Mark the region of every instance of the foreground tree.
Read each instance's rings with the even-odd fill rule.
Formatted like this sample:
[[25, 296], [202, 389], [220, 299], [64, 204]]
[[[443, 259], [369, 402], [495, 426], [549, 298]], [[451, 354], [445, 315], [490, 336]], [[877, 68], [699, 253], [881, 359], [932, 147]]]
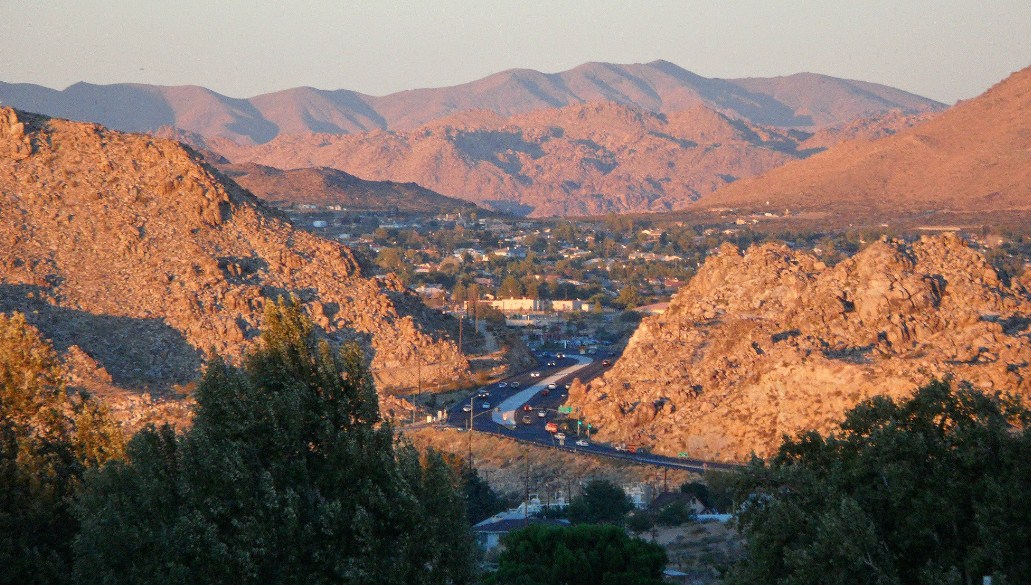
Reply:
[[498, 570], [487, 578], [488, 583], [502, 585], [657, 585], [662, 583], [662, 572], [667, 560], [666, 553], [660, 546], [629, 536], [619, 527], [586, 525], [571, 527], [559, 527], [535, 525], [507, 535], [503, 542], [505, 548], [500, 557]]
[[144, 430], [131, 441], [126, 462], [110, 464], [89, 480], [76, 507], [83, 529], [75, 544], [77, 576], [81, 582], [132, 583], [463, 583], [471, 580], [473, 546], [453, 474], [440, 456], [432, 452], [422, 459], [409, 444], [397, 444], [390, 426], [380, 419], [375, 392], [358, 347], [351, 345], [337, 354], [315, 340], [310, 322], [293, 304], [269, 305], [261, 349], [247, 358], [242, 371], [217, 361], [210, 365], [197, 391], [197, 409], [193, 429], [180, 437], [168, 428]]
[[847, 414], [840, 431], [825, 438], [813, 432], [785, 442], [769, 463], [754, 462], [743, 475], [739, 491], [739, 525], [748, 541], [748, 557], [733, 570], [730, 583], [789, 583], [954, 584], [980, 583], [983, 576], [994, 575], [997, 583], [1031, 583], [1031, 465], [1031, 443], [1026, 429], [1031, 417], [1016, 401], [986, 396], [966, 387], [954, 388], [950, 381], [934, 381], [918, 391], [910, 400], [897, 403], [883, 396], [861, 404]]
[[87, 396], [72, 394], [66, 389], [62, 369], [53, 348], [18, 314], [8, 317], [0, 313], [0, 569], [0, 583], [40, 584], [68, 582], [71, 570], [71, 544], [78, 525], [71, 513], [68, 501], [86, 469], [121, 455], [123, 443], [119, 429], [106, 415], [102, 407]]

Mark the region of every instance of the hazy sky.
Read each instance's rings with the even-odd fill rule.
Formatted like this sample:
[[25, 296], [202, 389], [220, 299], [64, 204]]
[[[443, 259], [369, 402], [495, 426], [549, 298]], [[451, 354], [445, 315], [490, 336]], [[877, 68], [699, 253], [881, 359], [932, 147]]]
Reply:
[[665, 59], [706, 77], [773, 76], [808, 71], [887, 84], [949, 103], [977, 95], [1013, 71], [1031, 65], [1031, 0], [928, 1], [918, 0], [752, 1], [572, 1], [407, 0], [292, 2], [208, 0], [52, 1], [0, 0], [0, 82], [31, 82], [62, 89], [75, 81], [202, 85], [237, 98], [303, 85], [327, 89], [350, 89], [376, 95], [402, 90], [467, 82], [504, 69], [522, 67], [555, 73], [588, 61], [627, 63]]

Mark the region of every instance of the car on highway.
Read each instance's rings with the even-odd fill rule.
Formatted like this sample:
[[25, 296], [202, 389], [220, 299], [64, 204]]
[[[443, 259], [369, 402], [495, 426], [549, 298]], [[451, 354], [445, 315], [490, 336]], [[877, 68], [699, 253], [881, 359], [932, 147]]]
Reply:
[[523, 424], [528, 424], [526, 425], [532, 424], [532, 418], [529, 416], [523, 416], [521, 420]]
[[471, 412], [472, 408], [470, 405], [466, 404], [467, 405], [463, 405], [462, 410], [464, 412]]
[[537, 416], [540, 418], [545, 418], [547, 415], [547, 411], [542, 409], [537, 412]]
[[602, 365], [606, 367], [610, 366], [611, 364], [610, 360], [607, 359], [602, 361]]
[[554, 383], [550, 383], [547, 387], [548, 390], [553, 390], [557, 389], [557, 385]]
[[584, 439], [580, 439], [576, 441], [576, 445], [581, 447], [585, 447], [589, 446], [589, 442]]
[[477, 393], [477, 398], [485, 398], [489, 397], [489, 392], [484, 390]]
[[530, 373], [530, 377], [533, 378], [538, 378], [542, 375], [541, 374], [539, 371], [535, 371]]
[[506, 388], [508, 385], [508, 383], [506, 382], [499, 382], [498, 384], [498, 388]]
[[518, 381], [513, 381], [509, 383], [510, 387], [515, 388], [519, 387], [519, 385], [520, 385]]
[[557, 366], [557, 362], [553, 361], [550, 361], [546, 363], [547, 367], [555, 367]]

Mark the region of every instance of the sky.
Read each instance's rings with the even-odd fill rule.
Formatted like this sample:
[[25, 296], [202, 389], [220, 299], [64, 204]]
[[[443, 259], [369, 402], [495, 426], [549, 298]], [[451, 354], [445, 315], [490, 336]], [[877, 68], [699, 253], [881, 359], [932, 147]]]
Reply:
[[723, 1], [611, 0], [572, 1], [408, 0], [346, 1], [124, 0], [0, 0], [0, 81], [38, 84], [61, 89], [80, 80], [100, 84], [130, 82], [169, 85], [201, 85], [232, 97], [247, 97], [297, 86], [354, 90], [378, 96], [406, 89], [462, 84], [513, 67], [556, 73], [590, 61], [633, 63], [665, 59], [702, 76], [725, 78], [786, 75], [806, 71], [885, 84], [948, 103], [976, 96], [1014, 71], [1031, 65], [1031, 3], [1027, 0], [873, 0], [855, 1], [753, 0]]

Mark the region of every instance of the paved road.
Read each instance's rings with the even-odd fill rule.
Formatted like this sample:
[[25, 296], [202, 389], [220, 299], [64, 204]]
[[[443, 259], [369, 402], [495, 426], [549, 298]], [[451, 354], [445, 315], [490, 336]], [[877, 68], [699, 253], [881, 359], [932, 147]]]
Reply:
[[[541, 378], [530, 377], [530, 371], [506, 379], [504, 389], [497, 384], [480, 389], [489, 392], [489, 397], [473, 399], [471, 411], [464, 411], [470, 402], [459, 403], [447, 412], [447, 424], [462, 429], [469, 429], [471, 413], [474, 430], [519, 441], [570, 451], [659, 466], [701, 472], [711, 469], [733, 469], [739, 466], [695, 459], [670, 457], [645, 453], [632, 453], [618, 450], [611, 446], [588, 441], [586, 446], [575, 445], [578, 439], [587, 439], [585, 428], [583, 437], [572, 434], [563, 441], [558, 441], [544, 428], [547, 422], [558, 418], [558, 409], [567, 399], [566, 387], [576, 377], [586, 382], [602, 374], [607, 368], [600, 357], [594, 360], [583, 356], [570, 356], [556, 360], [556, 367], [538, 369]], [[505, 412], [512, 412], [515, 416], [515, 426], [503, 419]], [[551, 383], [556, 384], [557, 389], [546, 393], [542, 392]], [[523, 405], [529, 405], [531, 410], [522, 410]], [[518, 385], [514, 388], [510, 386], [514, 382]]]
[[520, 414], [520, 409], [539, 393], [545, 389], [551, 384], [559, 385], [564, 379], [576, 377], [574, 375], [593, 362], [593, 359], [585, 356], [574, 355], [564, 359], [563, 363], [570, 360], [575, 361], [574, 365], [562, 368], [552, 374], [542, 378], [536, 378], [537, 382], [530, 385], [524, 389], [518, 391], [504, 399], [495, 409], [492, 413], [492, 419], [495, 424], [512, 427], [517, 425], [515, 417]]

